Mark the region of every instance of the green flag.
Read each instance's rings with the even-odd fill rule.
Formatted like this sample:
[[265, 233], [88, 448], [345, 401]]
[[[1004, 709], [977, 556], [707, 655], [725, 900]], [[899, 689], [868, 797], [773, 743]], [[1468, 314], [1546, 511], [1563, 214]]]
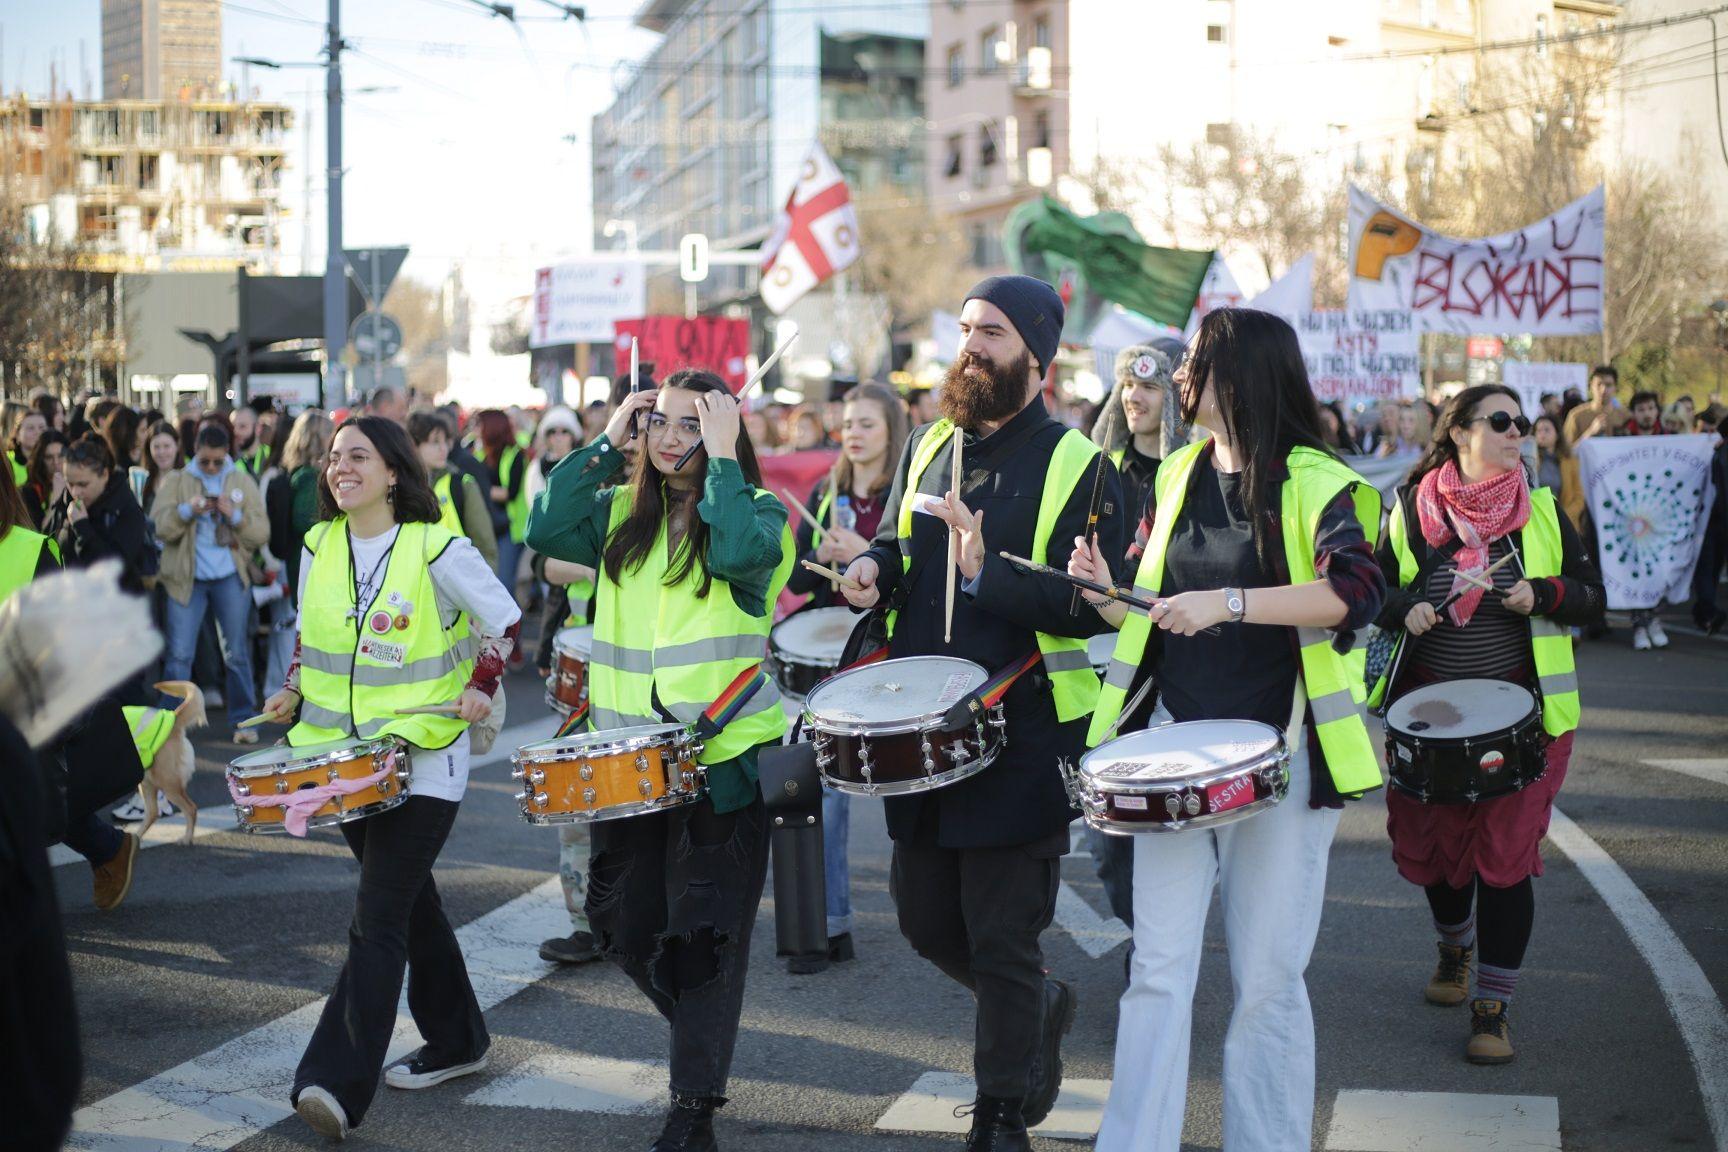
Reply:
[[1020, 204], [1009, 216], [1004, 227], [1004, 246], [1016, 271], [1037, 275], [1039, 267], [1073, 265], [1091, 292], [1159, 322], [1178, 328], [1186, 326], [1213, 258], [1213, 252], [1165, 248], [1147, 245], [1122, 215], [1113, 212], [1083, 219], [1050, 196]]

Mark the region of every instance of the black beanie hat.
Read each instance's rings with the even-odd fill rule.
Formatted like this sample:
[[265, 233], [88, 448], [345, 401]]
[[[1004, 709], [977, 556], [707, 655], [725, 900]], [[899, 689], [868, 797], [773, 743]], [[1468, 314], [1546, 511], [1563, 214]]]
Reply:
[[1003, 275], [986, 278], [972, 288], [964, 300], [980, 299], [992, 304], [1003, 312], [1019, 334], [1042, 373], [1047, 373], [1057, 352], [1065, 316], [1065, 307], [1058, 293], [1044, 281], [1026, 275]]

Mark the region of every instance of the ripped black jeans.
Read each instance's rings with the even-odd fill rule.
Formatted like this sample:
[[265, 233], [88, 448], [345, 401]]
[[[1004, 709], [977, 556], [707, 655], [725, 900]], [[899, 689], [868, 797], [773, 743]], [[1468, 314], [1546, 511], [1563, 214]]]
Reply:
[[670, 1089], [677, 1094], [723, 1097], [735, 1046], [748, 964], [750, 935], [761, 899], [768, 862], [765, 807], [759, 795], [745, 808], [718, 816], [708, 798], [664, 812], [592, 824], [592, 851], [586, 911], [599, 946], [627, 973], [671, 1025]]

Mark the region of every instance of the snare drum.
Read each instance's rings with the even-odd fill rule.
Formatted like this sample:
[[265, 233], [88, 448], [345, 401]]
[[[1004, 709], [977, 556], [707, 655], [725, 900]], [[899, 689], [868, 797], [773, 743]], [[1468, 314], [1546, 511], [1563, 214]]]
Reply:
[[240, 829], [249, 832], [284, 832], [286, 808], [290, 803], [301, 806], [311, 802], [305, 793], [314, 792], [325, 800], [308, 818], [308, 827], [323, 827], [359, 819], [397, 806], [406, 800], [409, 792], [410, 760], [405, 742], [392, 736], [369, 740], [340, 740], [299, 747], [280, 745], [255, 751], [233, 761], [225, 773]]
[[513, 777], [524, 782], [520, 798], [523, 818], [531, 824], [546, 825], [590, 822], [636, 816], [698, 801], [706, 792], [703, 769], [695, 763], [703, 747], [688, 727], [676, 724], [655, 724], [576, 734], [530, 743], [512, 753]]
[[949, 708], [988, 679], [984, 668], [967, 660], [934, 655], [881, 661], [836, 674], [819, 684], [805, 700], [804, 723], [814, 735], [818, 767], [825, 781], [836, 790], [857, 795], [898, 795], [943, 788], [980, 772], [991, 764], [1005, 743], [1005, 723], [1000, 702], [959, 733], [942, 732], [941, 725]]
[[1216, 827], [1245, 818], [1280, 803], [1289, 789], [1288, 753], [1282, 735], [1272, 726], [1254, 721], [1206, 720], [1162, 725], [1114, 739], [1084, 754], [1076, 768], [1065, 762], [1061, 768], [1070, 793], [1090, 827], [1112, 835]]
[[1462, 679], [1425, 685], [1400, 697], [1388, 710], [1384, 721], [1390, 785], [1424, 803], [1448, 804], [1476, 802], [1516, 792], [1541, 779], [1547, 770], [1540, 704], [1526, 688], [1502, 680]]
[[547, 679], [546, 703], [554, 710], [566, 716], [586, 704], [588, 697], [587, 667], [591, 658], [594, 629], [591, 625], [562, 629], [555, 637], [553, 665]]
[[846, 607], [830, 607], [802, 611], [788, 617], [773, 627], [769, 635], [767, 667], [785, 696], [800, 699], [819, 683], [838, 669], [843, 651], [858, 617]]

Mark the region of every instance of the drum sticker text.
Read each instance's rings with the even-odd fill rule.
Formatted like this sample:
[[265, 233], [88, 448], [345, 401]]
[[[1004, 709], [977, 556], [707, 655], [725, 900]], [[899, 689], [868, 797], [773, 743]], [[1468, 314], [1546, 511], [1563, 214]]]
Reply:
[[388, 643], [370, 636], [362, 636], [358, 650], [360, 655], [382, 664], [398, 668], [404, 667], [406, 652], [406, 645]]
[[1253, 801], [1254, 791], [1251, 778], [1244, 776], [1207, 787], [1208, 810], [1215, 814], [1243, 806]]
[[1106, 778], [1161, 777], [1178, 776], [1189, 770], [1190, 765], [1177, 761], [1156, 762], [1145, 760], [1124, 760], [1111, 763], [1096, 770], [1095, 775]]
[[1118, 809], [1125, 810], [1144, 811], [1148, 810], [1148, 799], [1143, 796], [1117, 796], [1112, 798], [1113, 806]]
[[945, 708], [959, 701], [969, 689], [972, 677], [967, 673], [961, 672], [949, 676], [937, 700], [938, 706]]

